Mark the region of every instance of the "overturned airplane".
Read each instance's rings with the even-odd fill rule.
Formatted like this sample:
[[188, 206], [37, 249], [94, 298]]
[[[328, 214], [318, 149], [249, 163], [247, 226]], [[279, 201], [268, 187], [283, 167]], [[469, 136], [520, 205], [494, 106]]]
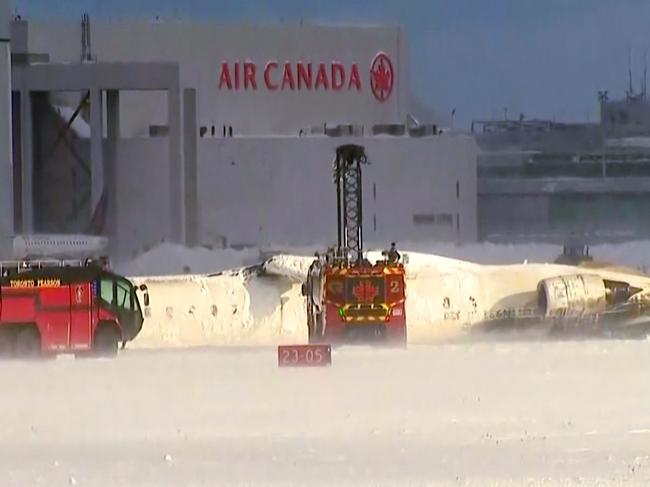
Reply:
[[[484, 265], [432, 255], [409, 253], [406, 266], [407, 280], [406, 289], [409, 342], [426, 342], [457, 338], [477, 333], [500, 332], [531, 333], [535, 335], [626, 337], [645, 337], [650, 328], [650, 276], [634, 269], [586, 259], [571, 265], [551, 263], [528, 263], [504, 265]], [[297, 265], [302, 258], [294, 256], [274, 256], [263, 264], [264, 273], [298, 281], [304, 278], [297, 269], [307, 269], [309, 258]]]

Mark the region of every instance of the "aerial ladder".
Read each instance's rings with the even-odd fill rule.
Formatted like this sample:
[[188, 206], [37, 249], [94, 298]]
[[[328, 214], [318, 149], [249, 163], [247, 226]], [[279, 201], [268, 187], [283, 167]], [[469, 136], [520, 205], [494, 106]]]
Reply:
[[337, 147], [333, 167], [333, 172], [337, 201], [337, 245], [328, 249], [323, 257], [317, 253], [301, 289], [307, 301], [307, 318], [310, 343], [342, 343], [359, 342], [386, 343], [404, 345], [406, 341], [405, 294], [405, 269], [393, 244], [390, 251], [384, 251], [380, 260], [372, 264], [364, 255], [363, 240], [362, 167], [369, 164], [364, 146], [349, 144]]

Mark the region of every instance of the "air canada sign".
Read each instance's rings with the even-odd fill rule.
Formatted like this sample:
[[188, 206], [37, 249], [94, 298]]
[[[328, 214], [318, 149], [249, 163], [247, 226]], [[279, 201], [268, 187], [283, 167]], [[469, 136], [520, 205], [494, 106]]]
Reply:
[[220, 67], [218, 89], [224, 91], [255, 91], [262, 89], [272, 92], [287, 91], [361, 92], [365, 89], [370, 89], [374, 97], [380, 102], [386, 101], [392, 93], [394, 82], [394, 72], [392, 62], [386, 53], [380, 52], [375, 55], [367, 69], [361, 69], [357, 63], [346, 64], [334, 61], [317, 63], [298, 61], [294, 62], [270, 60], [262, 65], [249, 60], [222, 63]]

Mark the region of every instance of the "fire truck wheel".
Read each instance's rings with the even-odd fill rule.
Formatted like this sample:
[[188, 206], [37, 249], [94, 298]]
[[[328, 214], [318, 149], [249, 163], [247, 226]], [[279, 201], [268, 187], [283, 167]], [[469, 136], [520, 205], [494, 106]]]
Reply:
[[15, 356], [18, 358], [33, 358], [39, 356], [41, 351], [41, 343], [40, 335], [37, 329], [30, 326], [22, 329], [17, 334], [14, 348]]
[[119, 339], [119, 335], [114, 325], [106, 323], [99, 326], [95, 333], [94, 348], [95, 355], [108, 357], [117, 355]]

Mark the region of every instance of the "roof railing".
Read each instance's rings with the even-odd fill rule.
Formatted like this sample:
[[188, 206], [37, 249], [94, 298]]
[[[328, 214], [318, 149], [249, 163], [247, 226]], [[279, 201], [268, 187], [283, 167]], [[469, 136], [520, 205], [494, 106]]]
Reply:
[[84, 267], [92, 265], [107, 266], [109, 260], [105, 259], [86, 259], [82, 260], [78, 259], [38, 259], [36, 260], [26, 260], [4, 261], [0, 261], [0, 276], [6, 276], [12, 274], [18, 274], [34, 270], [47, 268], [60, 267]]

